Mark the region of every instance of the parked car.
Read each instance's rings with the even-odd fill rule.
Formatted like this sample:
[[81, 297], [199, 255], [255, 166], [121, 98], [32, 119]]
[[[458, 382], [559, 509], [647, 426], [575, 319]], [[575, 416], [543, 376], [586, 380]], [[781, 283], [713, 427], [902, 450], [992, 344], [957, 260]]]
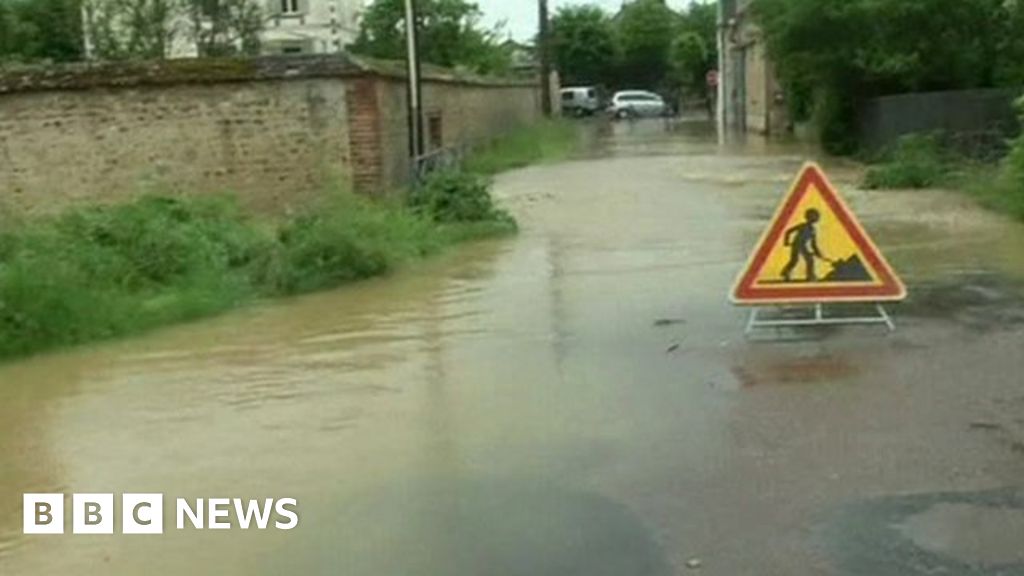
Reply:
[[631, 90], [617, 92], [613, 97], [608, 110], [609, 114], [618, 119], [649, 117], [661, 117], [670, 114], [670, 109], [663, 98], [657, 94], [646, 91]]
[[594, 87], [569, 87], [561, 90], [561, 103], [563, 114], [580, 117], [593, 115], [600, 110], [600, 102], [598, 94], [598, 90]]

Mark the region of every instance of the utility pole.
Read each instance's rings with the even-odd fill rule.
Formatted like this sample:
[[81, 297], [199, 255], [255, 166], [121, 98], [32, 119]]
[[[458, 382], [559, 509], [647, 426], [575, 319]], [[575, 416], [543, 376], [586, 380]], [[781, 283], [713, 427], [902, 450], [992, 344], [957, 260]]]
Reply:
[[542, 110], [545, 117], [550, 117], [552, 113], [551, 74], [549, 21], [548, 14], [548, 0], [539, 0], [539, 31], [537, 43], [537, 47], [540, 64]]
[[726, 8], [726, 0], [718, 0], [717, 5], [717, 16], [716, 39], [718, 51], [718, 68], [719, 78], [716, 97], [716, 126], [720, 144], [724, 144], [727, 121], [727, 105], [728, 89], [732, 81], [732, 71], [729, 67], [729, 58], [726, 52], [729, 48], [727, 43], [728, 19], [731, 15]]
[[[408, 91], [408, 107], [409, 153], [414, 163], [425, 153], [424, 146], [422, 103], [421, 65], [419, 53], [418, 32], [419, 19], [415, 0], [405, 0], [405, 14], [407, 41]], [[414, 165], [414, 169], [419, 168]]]

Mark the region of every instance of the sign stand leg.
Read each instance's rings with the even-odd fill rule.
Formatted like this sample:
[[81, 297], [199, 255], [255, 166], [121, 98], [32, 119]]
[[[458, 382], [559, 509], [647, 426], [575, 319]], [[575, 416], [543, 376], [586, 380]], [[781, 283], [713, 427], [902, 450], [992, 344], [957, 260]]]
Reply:
[[878, 304], [877, 309], [883, 322], [885, 323], [891, 333], [896, 331], [896, 327], [895, 323], [882, 304]]
[[891, 316], [881, 304], [874, 304], [878, 315], [871, 316], [828, 317], [825, 313], [824, 304], [818, 303], [813, 305], [811, 317], [795, 318], [790, 317], [764, 319], [761, 315], [762, 309], [757, 307], [751, 309], [744, 334], [749, 336], [760, 328], [809, 327], [819, 326], [870, 325], [881, 324], [886, 326], [891, 333], [896, 330], [895, 322]]
[[758, 325], [758, 315], [759, 309], [755, 307], [750, 309], [750, 311], [746, 328], [744, 333], [748, 336], [754, 332]]

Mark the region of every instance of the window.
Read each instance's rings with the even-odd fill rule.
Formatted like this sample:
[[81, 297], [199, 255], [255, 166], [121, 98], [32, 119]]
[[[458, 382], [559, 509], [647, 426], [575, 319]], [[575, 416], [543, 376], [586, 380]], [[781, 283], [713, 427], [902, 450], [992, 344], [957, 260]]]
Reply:
[[436, 112], [429, 115], [428, 118], [428, 127], [429, 141], [431, 150], [437, 150], [443, 148], [443, 120], [440, 112]]
[[300, 13], [300, 0], [280, 0], [281, 14], [296, 14]]

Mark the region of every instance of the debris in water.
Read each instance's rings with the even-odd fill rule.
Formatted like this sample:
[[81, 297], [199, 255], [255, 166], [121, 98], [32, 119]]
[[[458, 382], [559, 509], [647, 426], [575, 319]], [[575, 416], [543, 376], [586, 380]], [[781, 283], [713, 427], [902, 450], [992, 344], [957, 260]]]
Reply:
[[666, 327], [674, 325], [685, 324], [687, 320], [681, 319], [672, 319], [667, 318], [663, 319], [659, 319], [654, 322], [654, 327]]
[[680, 343], [676, 343], [672, 345], [667, 349], [666, 353], [672, 353], [678, 351], [681, 347]]
[[694, 570], [698, 569], [702, 567], [702, 561], [698, 558], [690, 558], [686, 563], [686, 567], [689, 569]]

